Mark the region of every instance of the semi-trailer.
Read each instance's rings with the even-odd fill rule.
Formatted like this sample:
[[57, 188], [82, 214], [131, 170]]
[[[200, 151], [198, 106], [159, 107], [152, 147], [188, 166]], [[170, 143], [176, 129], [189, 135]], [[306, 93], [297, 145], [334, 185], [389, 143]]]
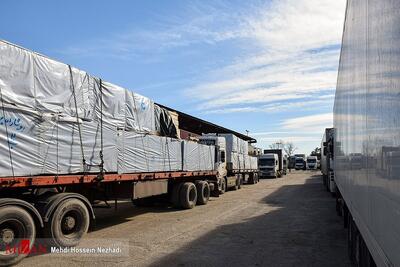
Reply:
[[222, 160], [217, 168], [219, 176], [222, 177], [219, 189], [222, 194], [226, 190], [231, 188], [235, 190], [241, 187], [242, 183], [253, 184], [258, 183], [259, 178], [258, 157], [249, 155], [248, 144], [247, 142], [239, 138], [233, 134], [224, 134], [210, 133], [208, 134], [204, 134], [199, 139], [200, 143], [214, 145], [216, 146], [217, 154], [221, 155]]
[[334, 162], [335, 182], [337, 186], [338, 213], [343, 216], [344, 225], [347, 229], [347, 238], [350, 257], [356, 266], [400, 266], [400, 170], [399, 143], [400, 137], [400, 55], [399, 51], [400, 43], [400, 1], [376, 0], [362, 1], [348, 0], [342, 40], [338, 77], [334, 106], [333, 125], [335, 130], [334, 151]]
[[[107, 207], [110, 200], [131, 199], [135, 205], [144, 204], [155, 196], [165, 196], [175, 207], [191, 209], [196, 205], [206, 205], [211, 194], [217, 197], [226, 178], [221, 174], [226, 173], [223, 142], [208, 144], [178, 139], [177, 130], [167, 111], [145, 97], [92, 76], [85, 72], [4, 41], [0, 41], [0, 145], [1, 149], [0, 158], [0, 265], [16, 264], [30, 253], [39, 231], [50, 245], [60, 247], [76, 246], [95, 222], [95, 206], [102, 200]], [[17, 249], [23, 245], [23, 251]]]

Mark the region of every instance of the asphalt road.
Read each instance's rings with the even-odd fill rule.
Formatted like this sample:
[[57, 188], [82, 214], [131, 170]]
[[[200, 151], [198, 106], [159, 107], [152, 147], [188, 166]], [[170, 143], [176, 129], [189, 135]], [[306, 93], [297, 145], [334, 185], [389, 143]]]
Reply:
[[206, 206], [198, 206], [191, 210], [176, 210], [164, 205], [148, 208], [135, 208], [128, 202], [119, 204], [119, 209], [97, 210], [97, 229], [89, 233], [80, 247], [96, 244], [108, 244], [118, 241], [124, 252], [118, 256], [99, 255], [99, 256], [75, 254], [59, 255], [50, 254], [26, 258], [19, 266], [172, 266], [336, 266], [351, 266], [347, 256], [346, 233], [342, 226], [342, 222], [335, 212], [335, 201], [323, 188], [319, 172], [295, 171], [283, 178], [261, 180], [257, 185], [246, 185], [237, 191], [230, 191], [218, 198], [212, 198]]

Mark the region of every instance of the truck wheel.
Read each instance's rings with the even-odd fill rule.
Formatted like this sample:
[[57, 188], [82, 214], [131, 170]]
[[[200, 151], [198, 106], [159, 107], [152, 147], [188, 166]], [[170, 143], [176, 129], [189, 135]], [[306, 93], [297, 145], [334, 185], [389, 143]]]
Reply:
[[78, 245], [83, 236], [87, 233], [89, 226], [90, 222], [90, 218], [88, 210], [84, 203], [80, 200], [75, 198], [71, 198], [63, 201], [57, 206], [51, 217], [49, 221], [45, 226], [44, 231], [46, 237], [50, 239], [50, 243], [57, 246], [64, 247], [70, 247]]
[[221, 195], [225, 193], [226, 191], [226, 179], [222, 179], [221, 182], [221, 186], [220, 193]]
[[189, 182], [185, 182], [182, 186], [182, 187], [180, 191], [180, 203], [183, 208], [188, 209], [192, 209], [196, 205], [197, 199], [197, 192], [196, 187], [193, 183]]
[[203, 205], [207, 204], [208, 201], [210, 196], [210, 189], [209, 184], [205, 181], [200, 181], [196, 184], [197, 192], [197, 204], [199, 205]]
[[171, 194], [171, 202], [174, 208], [181, 208], [180, 199], [180, 191], [183, 184], [184, 183], [177, 183], [173, 185], [172, 193]]
[[[0, 266], [7, 266], [15, 264], [22, 260], [22, 259], [28, 255], [34, 244], [36, 235], [36, 231], [35, 224], [30, 214], [21, 207], [9, 205], [11, 206], [5, 206], [0, 208]], [[26, 244], [19, 243], [21, 240], [29, 240], [28, 247], [23, 246]], [[10, 248], [16, 248], [17, 252], [11, 251], [7, 251]]]
[[235, 181], [235, 185], [231, 188], [235, 191], [238, 190], [239, 185], [240, 181], [240, 179], [238, 176]]

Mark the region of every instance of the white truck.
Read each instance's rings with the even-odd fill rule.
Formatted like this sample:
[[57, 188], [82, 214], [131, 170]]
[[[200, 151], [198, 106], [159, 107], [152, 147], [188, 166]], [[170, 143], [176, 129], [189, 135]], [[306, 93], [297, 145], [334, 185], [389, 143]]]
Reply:
[[261, 178], [266, 177], [273, 177], [275, 178], [279, 177], [279, 159], [277, 154], [273, 153], [268, 153], [266, 154], [260, 155], [259, 158], [258, 162], [260, 175]]
[[317, 156], [308, 156], [306, 162], [306, 166], [308, 170], [316, 170], [318, 167], [318, 161]]
[[300, 170], [304, 169], [305, 165], [305, 161], [304, 157], [296, 157], [295, 160], [295, 168], [296, 170]]
[[399, 32], [400, 18], [400, 1], [373, 0], [365, 1], [348, 0], [342, 38], [342, 43], [333, 114], [333, 124], [335, 131], [333, 146], [334, 150], [334, 180], [337, 186], [337, 213], [343, 216], [344, 224], [347, 229], [348, 253], [355, 266], [400, 266], [400, 141], [400, 71], [400, 36]]
[[215, 147], [215, 154], [216, 164], [215, 168], [218, 172], [219, 188], [220, 193], [224, 193], [226, 190], [231, 188], [235, 190], [239, 189], [243, 183], [254, 184], [258, 182], [258, 176], [259, 178], [257, 157], [248, 155], [248, 143], [232, 134], [216, 134], [213, 133], [209, 134], [205, 134], [198, 139], [201, 144], [214, 145]]

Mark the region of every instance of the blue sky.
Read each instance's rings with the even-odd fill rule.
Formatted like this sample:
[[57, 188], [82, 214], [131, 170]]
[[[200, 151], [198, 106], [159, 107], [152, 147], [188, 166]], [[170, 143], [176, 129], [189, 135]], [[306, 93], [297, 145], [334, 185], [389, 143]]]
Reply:
[[247, 130], [258, 140], [258, 146], [264, 148], [277, 140], [292, 141], [298, 148], [298, 152], [308, 153], [319, 144], [324, 128], [332, 125], [332, 111], [345, 7], [345, 0], [211, 1], [50, 1], [19, 1], [3, 0], [0, 21], [0, 38], [18, 44], [89, 72], [106, 80], [149, 97], [154, 101], [243, 133]]

